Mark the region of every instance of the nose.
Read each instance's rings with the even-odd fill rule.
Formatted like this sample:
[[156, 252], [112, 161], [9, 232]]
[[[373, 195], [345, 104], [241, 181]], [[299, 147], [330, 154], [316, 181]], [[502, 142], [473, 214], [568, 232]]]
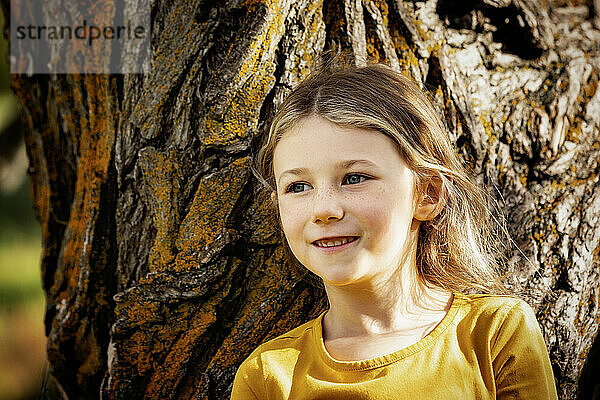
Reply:
[[339, 197], [335, 190], [331, 188], [324, 188], [321, 190], [317, 190], [317, 192], [313, 199], [313, 223], [324, 222], [328, 222], [342, 219], [344, 216], [344, 208], [343, 208]]

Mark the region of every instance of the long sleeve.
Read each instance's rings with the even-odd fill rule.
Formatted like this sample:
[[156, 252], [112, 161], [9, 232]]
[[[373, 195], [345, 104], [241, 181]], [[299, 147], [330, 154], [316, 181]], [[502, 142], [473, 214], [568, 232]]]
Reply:
[[530, 306], [520, 300], [508, 311], [492, 345], [493, 361], [493, 367], [496, 381], [497, 399], [544, 399], [557, 399], [555, 384], [547, 349], [538, 323], [534, 313]]

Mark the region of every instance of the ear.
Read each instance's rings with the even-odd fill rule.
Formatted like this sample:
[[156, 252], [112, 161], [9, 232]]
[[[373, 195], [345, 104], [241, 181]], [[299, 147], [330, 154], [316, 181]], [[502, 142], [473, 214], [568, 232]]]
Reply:
[[446, 204], [447, 200], [447, 190], [440, 176], [432, 176], [424, 184], [417, 200], [417, 204], [415, 209], [414, 218], [420, 221], [426, 221], [435, 218], [442, 210]]

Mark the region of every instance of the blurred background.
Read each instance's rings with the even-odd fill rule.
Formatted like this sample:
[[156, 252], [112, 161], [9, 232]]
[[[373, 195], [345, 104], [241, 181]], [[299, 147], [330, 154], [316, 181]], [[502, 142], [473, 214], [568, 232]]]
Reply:
[[[17, 103], [10, 89], [10, 77], [8, 65], [8, 45], [3, 33], [0, 37], [0, 400], [29, 399], [37, 399], [39, 396], [45, 362], [45, 336], [43, 323], [44, 297], [41, 287], [41, 274], [39, 265], [41, 248], [41, 231], [32, 204], [27, 173], [28, 162], [25, 150], [22, 127], [19, 120]], [[0, 32], [4, 32], [4, 16], [0, 9]]]

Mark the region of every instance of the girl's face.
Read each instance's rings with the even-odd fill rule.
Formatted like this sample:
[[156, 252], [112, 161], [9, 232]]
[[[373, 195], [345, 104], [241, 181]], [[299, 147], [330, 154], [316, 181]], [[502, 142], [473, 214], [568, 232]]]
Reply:
[[385, 135], [374, 131], [355, 128], [344, 128], [318, 117], [311, 117], [303, 120], [293, 129], [285, 134], [274, 150], [273, 161], [279, 211], [284, 232], [292, 252], [303, 265], [324, 280], [325, 284], [340, 285], [385, 282], [401, 263], [414, 260], [419, 223], [414, 217], [414, 176], [396, 149], [394, 141]]

